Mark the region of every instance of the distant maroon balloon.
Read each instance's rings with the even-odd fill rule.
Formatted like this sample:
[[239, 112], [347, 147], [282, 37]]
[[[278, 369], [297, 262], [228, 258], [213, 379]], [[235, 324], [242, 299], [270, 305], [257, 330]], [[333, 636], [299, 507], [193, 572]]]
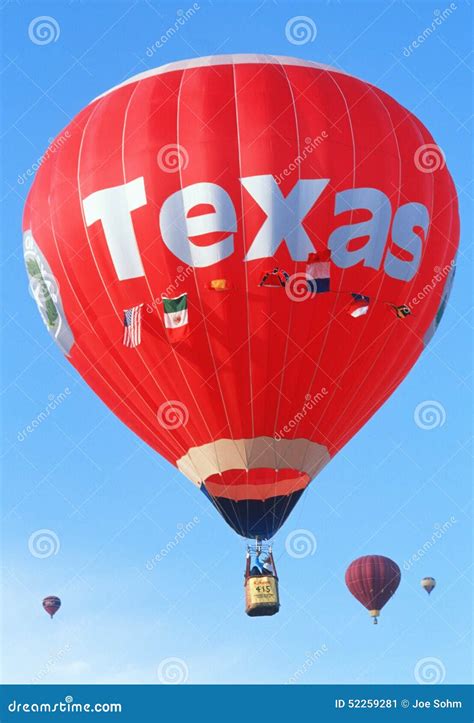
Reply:
[[399, 585], [401, 576], [400, 568], [394, 561], [386, 557], [378, 555], [371, 555], [358, 558], [352, 562], [346, 570], [345, 581], [349, 590], [356, 599], [369, 610], [375, 625], [380, 611], [396, 591]]
[[61, 601], [59, 597], [53, 596], [47, 596], [43, 601], [43, 607], [48, 614], [53, 618], [53, 617], [61, 606]]

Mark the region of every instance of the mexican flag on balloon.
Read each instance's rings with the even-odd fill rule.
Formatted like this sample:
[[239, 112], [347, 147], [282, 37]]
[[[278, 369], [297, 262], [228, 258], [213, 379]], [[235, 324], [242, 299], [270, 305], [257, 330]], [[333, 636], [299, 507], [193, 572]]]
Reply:
[[187, 293], [180, 296], [172, 298], [162, 297], [164, 312], [164, 323], [167, 333], [169, 341], [175, 343], [184, 338], [187, 334], [189, 329], [188, 316], [188, 310]]

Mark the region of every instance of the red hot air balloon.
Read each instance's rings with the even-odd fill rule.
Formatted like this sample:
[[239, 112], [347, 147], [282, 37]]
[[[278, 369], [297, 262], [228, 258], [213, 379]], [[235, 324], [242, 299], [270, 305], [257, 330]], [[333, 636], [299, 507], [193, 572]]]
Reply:
[[381, 610], [398, 588], [401, 575], [400, 569], [396, 563], [389, 558], [378, 555], [370, 555], [358, 558], [352, 562], [346, 570], [345, 581], [350, 592], [361, 604], [369, 610], [375, 625]]
[[55, 596], [47, 596], [43, 601], [42, 605], [45, 610], [50, 616], [52, 618], [57, 612], [61, 606], [61, 601], [59, 597]]
[[[30, 287], [50, 334], [76, 369], [110, 409], [141, 438], [191, 480], [239, 535], [268, 540], [281, 527], [308, 485], [394, 391], [417, 360], [440, 317], [449, 288], [459, 236], [457, 194], [440, 150], [419, 120], [380, 89], [338, 70], [304, 60], [257, 55], [228, 55], [173, 63], [133, 77], [90, 103], [59, 136], [46, 153], [27, 200], [24, 216], [24, 248]], [[350, 314], [356, 298], [365, 301], [361, 313]]]

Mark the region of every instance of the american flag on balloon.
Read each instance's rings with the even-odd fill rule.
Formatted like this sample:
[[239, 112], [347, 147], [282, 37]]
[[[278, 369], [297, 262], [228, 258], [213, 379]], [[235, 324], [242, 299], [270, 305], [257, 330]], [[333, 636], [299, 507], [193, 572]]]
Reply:
[[141, 341], [141, 332], [142, 310], [143, 304], [140, 304], [124, 311], [124, 324], [123, 345], [127, 347], [133, 348], [139, 345]]

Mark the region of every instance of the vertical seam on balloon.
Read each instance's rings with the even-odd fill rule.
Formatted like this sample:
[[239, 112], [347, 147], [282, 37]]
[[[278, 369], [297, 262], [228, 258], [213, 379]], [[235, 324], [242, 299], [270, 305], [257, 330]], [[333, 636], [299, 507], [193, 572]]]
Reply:
[[[244, 263], [246, 312], [247, 320], [247, 341], [248, 353], [249, 375], [249, 391], [250, 403], [251, 425], [251, 435], [252, 443], [248, 457], [252, 456], [253, 439], [255, 436], [255, 427], [253, 399], [253, 386], [251, 356], [250, 313], [248, 294], [249, 289], [248, 270], [247, 264]], [[242, 161], [240, 135], [240, 118], [238, 108], [238, 94], [236, 72], [236, 66], [232, 64], [233, 81], [234, 89], [234, 107], [237, 135], [237, 142], [239, 165], [239, 179], [242, 175]], [[240, 188], [240, 219], [242, 231], [242, 236], [244, 255], [244, 259], [247, 254], [246, 236], [246, 227], [244, 221], [244, 193], [242, 184], [239, 184]]]
[[[290, 338], [290, 332], [292, 325], [294, 309], [294, 303], [290, 303], [290, 311], [286, 336], [286, 342], [282, 369], [280, 377], [281, 379], [277, 405], [275, 413], [275, 418], [273, 428], [273, 437], [275, 441], [275, 437], [280, 407], [281, 393], [283, 386], [285, 375], [285, 370]], [[281, 63], [280, 66], [288, 87], [292, 103], [296, 135], [297, 157], [300, 157], [300, 137], [297, 110], [292, 86], [285, 68]], [[282, 519], [285, 519], [291, 500], [291, 496], [289, 495], [283, 512]], [[275, 498], [277, 495], [277, 482], [278, 470], [276, 466], [275, 473]], [[293, 275], [297, 272], [298, 262], [294, 260]], [[298, 163], [298, 183], [301, 178], [301, 167]], [[277, 464], [275, 442], [273, 440], [273, 449], [275, 457], [275, 464]], [[296, 429], [294, 430], [293, 439], [296, 437]]]
[[[378, 361], [385, 348], [390, 341], [396, 329], [400, 328], [395, 322], [391, 329], [384, 339], [383, 343], [371, 366], [367, 371], [361, 383], [365, 381]], [[430, 207], [430, 224], [422, 250], [422, 255], [420, 259], [420, 267], [427, 248], [431, 229], [431, 220], [434, 204], [434, 178], [431, 183], [432, 189]], [[386, 372], [374, 387], [370, 399], [378, 399], [374, 389], [378, 389], [383, 386], [382, 382], [389, 376], [388, 372], [396, 365], [398, 357], [388, 365]], [[414, 121], [412, 114], [408, 113], [407, 117], [416, 132], [424, 140], [422, 130]], [[400, 148], [397, 133], [397, 129], [393, 124], [392, 119], [388, 113], [392, 129], [391, 133], [394, 135], [398, 151]], [[402, 181], [401, 168], [402, 158], [399, 151], [400, 170], [398, 194], [400, 198]], [[415, 284], [417, 274], [415, 274], [407, 292], [409, 297]], [[385, 110], [387, 110], [384, 103], [379, 99], [377, 94], [374, 89], [370, 85], [370, 91], [382, 104]], [[403, 366], [403, 370], [409, 370], [414, 362], [409, 358], [407, 364]], [[348, 409], [356, 394], [353, 394], [351, 398], [344, 408], [342, 415]], [[384, 272], [382, 265], [378, 273], [382, 275], [381, 287], [382, 286]], [[333, 425], [330, 434], [335, 429]], [[407, 335], [407, 339], [411, 338]]]
[[[141, 425], [147, 429], [152, 437], [155, 437], [155, 433], [148, 423], [139, 417], [137, 413], [126, 401], [130, 393], [129, 391], [125, 397], [120, 397], [117, 392], [107, 378], [98, 368], [97, 363], [93, 363], [90, 358], [86, 353], [83, 347], [78, 345], [78, 347], [90, 366], [103, 381], [117, 399], [119, 403], [117, 407], [122, 403]], [[61, 267], [63, 268], [65, 278], [78, 304], [82, 305], [75, 291], [74, 287], [70, 281], [64, 265], [57, 240], [52, 217], [50, 216], [51, 231]], [[126, 378], [126, 375], [124, 371], [113, 357], [111, 357], [113, 363], [117, 368], [121, 375]], [[99, 340], [101, 339], [88, 318], [87, 320], [91, 330]], [[165, 443], [164, 445], [171, 457], [175, 452], [170, 449]], [[107, 349], [106, 351], [101, 357], [110, 352]], [[107, 411], [114, 413], [115, 409]]]
[[[77, 158], [77, 187], [82, 220], [84, 231], [89, 247], [92, 258], [104, 290], [108, 298], [113, 311], [119, 320], [124, 321], [115, 307], [104, 280], [98, 263], [95, 255], [87, 227], [85, 223], [84, 213], [81, 193], [80, 174], [80, 164], [84, 140], [87, 126], [93, 114], [97, 111], [102, 103], [98, 103], [84, 127]], [[141, 394], [137, 390], [146, 406], [150, 409], [151, 413], [156, 417], [156, 413]], [[137, 354], [149, 373], [150, 371], [142, 356], [141, 352], [136, 348]], [[170, 435], [172, 440], [176, 443], [177, 441], [171, 433], [171, 430], [167, 430]], [[151, 377], [156, 384], [153, 375], [150, 374]], [[112, 341], [108, 338], [109, 344]], [[181, 446], [178, 441], [177, 446]], [[156, 437], [156, 432], [154, 436]]]
[[[331, 73], [327, 74], [336, 87], [342, 97], [344, 104], [351, 134], [352, 144], [352, 188], [355, 188], [356, 168], [356, 149], [353, 124], [351, 119], [350, 110], [347, 100], [343, 91]], [[321, 347], [317, 363], [308, 388], [307, 394], [311, 394], [310, 393], [315, 381], [329, 336], [331, 327], [333, 323], [335, 315], [335, 310], [338, 298], [338, 290], [334, 297], [334, 302], [332, 305], [332, 316], [330, 321], [326, 328], [326, 332]], [[338, 289], [341, 289], [345, 271], [343, 268], [340, 278]], [[321, 418], [318, 418], [318, 422], [313, 427], [311, 431], [311, 437], [318, 427]], [[309, 447], [310, 437], [303, 456], [304, 463]], [[351, 220], [354, 212], [351, 209]], [[331, 403], [328, 400], [328, 405]]]
[[[397, 144], [398, 147], [398, 139], [396, 135], [396, 128], [394, 128], [392, 123], [392, 130], [396, 138]], [[373, 93], [375, 94], [374, 90], [372, 86], [368, 86], [369, 90]], [[413, 120], [412, 115], [408, 114], [410, 119], [413, 125]], [[338, 446], [339, 442], [339, 438], [334, 444]], [[425, 248], [422, 250], [424, 251], [426, 247], [428, 236], [425, 243]], [[414, 280], [409, 288], [411, 289], [414, 283]], [[376, 363], [377, 360], [380, 355], [380, 351], [379, 354], [374, 363]], [[383, 274], [383, 268], [382, 270], [377, 273]], [[409, 366], [411, 366], [413, 362], [409, 361]], [[396, 327], [395, 323], [392, 328], [392, 330]], [[417, 131], [420, 132], [419, 128], [417, 126]], [[385, 342], [382, 348], [382, 351], [385, 346]], [[345, 409], [347, 409], [348, 405], [346, 405]], [[372, 363], [371, 369], [373, 368], [373, 364]], [[334, 428], [334, 426], [331, 430], [331, 433]], [[369, 375], [367, 374], [365, 378]], [[388, 341], [388, 337], [387, 339], [386, 341]], [[349, 401], [352, 401], [352, 397], [351, 400]]]
[[[63, 269], [65, 278], [79, 306], [82, 307], [81, 303], [74, 287], [68, 276], [54, 229], [54, 224], [50, 206], [48, 205], [50, 217], [50, 226], [59, 261]], [[87, 360], [91, 368], [93, 368], [99, 376], [111, 390], [116, 397], [119, 397], [113, 387], [107, 379], [91, 360], [81, 347], [81, 352]], [[147, 428], [152, 436], [154, 436], [152, 428], [148, 427], [148, 423], [140, 420], [136, 412], [125, 402], [126, 408], [130, 411], [137, 420]], [[83, 127], [80, 146], [84, 137], [86, 128], [95, 110], [93, 109]], [[94, 327], [88, 315], [84, 315], [89, 325], [92, 332], [100, 339], [99, 335]], [[125, 373], [112, 356], [112, 360], [121, 374], [125, 376]], [[79, 186], [77, 188], [79, 204], [82, 212], [82, 206], [80, 197]], [[51, 174], [52, 174], [56, 167], [53, 164]], [[147, 405], [146, 399], [142, 401]], [[78, 165], [79, 163], [79, 153], [78, 155]], [[106, 350], [107, 354], [110, 351]]]
[[[212, 348], [208, 330], [198, 283], [194, 275], [193, 275], [203, 323], [209, 350], [211, 356], [217, 383], [229, 432], [232, 436], [232, 430], [219, 378], [218, 372]], [[181, 94], [186, 71], [183, 69], [178, 93], [177, 108], [177, 144], [179, 148], [179, 121]], [[214, 444], [218, 471], [219, 475], [222, 475], [216, 447], [215, 440], [211, 440]], [[183, 181], [181, 165], [178, 164], [179, 179], [180, 183], [180, 188], [183, 189]], [[241, 458], [243, 462], [245, 462], [234, 439], [232, 439], [238, 454]], [[191, 244], [189, 244], [190, 253], [192, 259], [192, 251]]]
[[[402, 160], [398, 138], [392, 119], [388, 110], [384, 103], [371, 86], [368, 86], [370, 92], [381, 105], [386, 113], [392, 128], [392, 134], [394, 137], [397, 150], [399, 173], [397, 191], [397, 200], [396, 209], [399, 206], [401, 194], [402, 176]], [[395, 359], [385, 370], [384, 374], [379, 377], [376, 384], [372, 388], [371, 393], [367, 401], [370, 409], [372, 400], [380, 398], [380, 388], [384, 387], [387, 378], [389, 378], [396, 361]], [[363, 380], [367, 379], [371, 371], [377, 363], [390, 340], [397, 325], [395, 323], [389, 332], [386, 336], [382, 345], [369, 370]], [[376, 276], [380, 273], [381, 279], [376, 297], [378, 300], [384, 281], [383, 260], [380, 269]], [[351, 365], [356, 350], [360, 345], [360, 336], [358, 341], [354, 348], [348, 361]], [[345, 407], [343, 413], [349, 408], [355, 397], [356, 392], [354, 392]], [[329, 432], [332, 433], [334, 425]], [[367, 402], [364, 407], [367, 409]]]
[[[250, 312], [248, 295], [249, 287], [247, 263], [244, 263], [245, 287], [246, 316], [247, 332], [247, 351], [249, 375], [249, 393], [250, 405], [251, 437], [252, 441], [249, 450], [246, 449], [246, 465], [247, 487], [249, 483], [248, 461], [252, 455], [255, 433], [253, 397], [253, 381], [252, 377], [250, 319]], [[242, 178], [242, 164], [239, 121], [238, 102], [238, 96], [236, 70], [234, 63], [232, 63], [232, 68], [234, 99], [234, 108], [236, 124], [238, 157], [239, 167], [239, 178]], [[243, 187], [240, 182], [240, 224], [242, 231], [242, 239], [244, 254], [244, 259], [247, 255], [246, 238], [246, 229], [244, 221], [244, 212]], [[247, 499], [247, 522], [249, 519], [249, 503]]]
[[[184, 80], [185, 70], [184, 68], [181, 73], [178, 94], [176, 110], [176, 134], [177, 148], [180, 149], [179, 140], [179, 117], [181, 93]], [[212, 438], [211, 443], [213, 444], [215, 457], [219, 475], [222, 475], [219, 460], [216, 442], [216, 440]], [[205, 325], [205, 321], [202, 306], [198, 285], [195, 274], [193, 275], [196, 290], [200, 304], [201, 317], [204, 325]], [[181, 165], [178, 161], [179, 185], [181, 191], [183, 188], [183, 182], [181, 169]], [[211, 436], [210, 429], [206, 426], [210, 438]], [[192, 259], [192, 252], [190, 246], [191, 257]], [[209, 462], [209, 457], [205, 455]], [[205, 484], [205, 479], [201, 481]], [[210, 465], [211, 469], [213, 466], [211, 463]], [[195, 407], [198, 407], [197, 402]]]
[[[121, 152], [122, 164], [122, 171], [124, 183], [127, 183], [127, 179], [125, 165], [125, 138], [128, 113], [134, 96], [140, 85], [140, 81], [138, 81], [128, 100], [123, 119]], [[146, 367], [150, 377], [152, 377], [159, 392], [167, 402], [170, 402], [148, 365], [144, 357], [141, 358]], [[171, 350], [180, 371], [183, 377], [184, 381], [190, 392], [197, 410], [199, 408], [193, 393], [190, 388], [176, 355], [176, 351], [172, 346]], [[150, 294], [151, 305], [159, 318], [160, 318], [157, 307], [153, 303], [154, 300], [153, 293], [146, 275], [145, 269], [143, 266], [144, 274], [144, 279], [148, 290]], [[186, 448], [172, 432], [172, 430], [167, 430], [172, 437], [186, 454]], [[194, 445], [196, 445], [196, 441], [188, 428], [187, 432]], [[199, 476], [192, 458], [189, 458], [197, 476]], [[204, 417], [201, 411], [201, 416], [204, 424], [209, 432]]]
[[[398, 185], [397, 189], [398, 203], [400, 199], [400, 190], [402, 179], [402, 162], [398, 140], [392, 120], [388, 111], [384, 103], [378, 97], [373, 88], [369, 84], [368, 89], [370, 94], [376, 98], [381, 104], [388, 117], [392, 130], [390, 135], [394, 136], [398, 157]], [[377, 354], [369, 370], [364, 377], [360, 386], [369, 376], [370, 372], [377, 363], [389, 341], [395, 325], [393, 325], [391, 333], [387, 334], [382, 345]], [[362, 336], [361, 332], [356, 343], [351, 350], [343, 375], [352, 365], [357, 349], [360, 347]], [[345, 406], [341, 414], [343, 415], [350, 406], [359, 390], [360, 389], [353, 390], [350, 397], [346, 402]], [[384, 281], [384, 273], [382, 267], [375, 276], [380, 275], [381, 279], [377, 294], [374, 299], [378, 300]], [[372, 389], [372, 393], [369, 399], [371, 400], [377, 397], [375, 393], [375, 388], [379, 389], [382, 385], [380, 378]], [[319, 421], [324, 417], [328, 410], [329, 404], [323, 412]], [[327, 433], [329, 438], [334, 429], [334, 424]], [[366, 326], [369, 320], [368, 314], [364, 321]], [[385, 380], [387, 373], [381, 377]], [[389, 137], [388, 133], [385, 138]]]
[[[118, 319], [123, 319], [116, 309], [109, 294], [98, 263], [95, 256], [87, 228], [85, 222], [81, 195], [80, 176], [80, 161], [82, 149], [87, 123], [82, 136], [78, 156], [77, 179], [77, 184], [79, 200], [84, 229], [93, 260], [103, 287], [110, 302], [112, 308]], [[148, 407], [153, 417], [156, 418], [156, 412], [137, 388], [135, 390], [140, 396], [146, 407]], [[137, 354], [156, 385], [156, 382], [150, 370], [141, 353], [137, 348]], [[168, 429], [172, 441], [179, 447], [182, 447]], [[130, 95], [129, 102], [135, 91], [137, 86], [135, 86]], [[100, 102], [94, 110], [93, 113], [100, 107]], [[154, 432], [152, 437], [157, 438], [156, 432]], [[110, 345], [110, 337], [108, 339]]]
[[[397, 201], [396, 208], [399, 207], [401, 195], [402, 177], [402, 160], [398, 138], [391, 116], [385, 104], [371, 86], [369, 86], [370, 92], [382, 106], [387, 115], [392, 128], [392, 133], [395, 139], [399, 163], [399, 174], [397, 192]], [[388, 365], [383, 375], [379, 377], [378, 382], [372, 389], [372, 393], [368, 400], [370, 404], [375, 397], [376, 400], [380, 396], [379, 388], [384, 386], [385, 380], [391, 375], [391, 371], [396, 361]], [[396, 325], [393, 325], [375, 359], [372, 366], [377, 363], [384, 349], [394, 332]], [[381, 262], [382, 270], [379, 272], [382, 277], [376, 297], [378, 299], [384, 282], [383, 261]], [[355, 395], [353, 395], [347, 406], [352, 402]]]
[[87, 240], [96, 269], [104, 290], [109, 300], [113, 312], [119, 320], [121, 320], [121, 316], [114, 306], [113, 302], [105, 283], [100, 270], [99, 265], [96, 259], [89, 236], [88, 228], [85, 222], [82, 197], [81, 193], [80, 174], [80, 168], [83, 145], [87, 127], [92, 117], [102, 104], [103, 103], [98, 103], [94, 109], [84, 127], [79, 148], [77, 159], [77, 187], [79, 199], [79, 203], [84, 232]]

